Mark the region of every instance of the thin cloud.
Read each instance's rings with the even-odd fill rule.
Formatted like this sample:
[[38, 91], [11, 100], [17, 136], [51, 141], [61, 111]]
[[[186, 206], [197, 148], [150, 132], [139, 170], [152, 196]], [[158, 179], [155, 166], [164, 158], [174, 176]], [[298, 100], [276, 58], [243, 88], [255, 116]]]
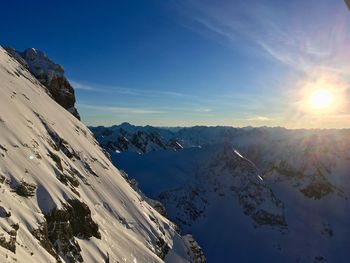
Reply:
[[327, 116], [327, 118], [332, 119], [339, 119], [350, 120], [350, 114], [335, 114]]
[[212, 109], [206, 108], [198, 108], [193, 110], [196, 112], [203, 113], [207, 113], [212, 112]]
[[99, 89], [98, 89], [88, 85], [77, 82], [73, 80], [69, 80], [70, 84], [72, 85], [74, 89], [86, 91], [99, 92], [103, 90]]
[[[288, 11], [281, 6], [275, 5], [267, 5], [258, 1], [234, 1], [231, 5], [225, 2], [225, 5], [220, 5], [220, 2], [213, 4], [201, 1], [191, 1], [183, 5], [182, 9], [186, 16], [194, 22], [192, 29], [201, 31], [206, 30], [220, 36], [219, 43], [223, 39], [234, 47], [245, 48], [249, 43], [257, 45], [262, 53], [268, 55], [272, 58], [299, 71], [306, 73], [311, 69], [317, 68], [321, 66], [327, 69], [334, 71], [350, 68], [350, 54], [347, 50], [350, 39], [350, 33], [347, 26], [347, 20], [341, 16], [348, 15], [345, 9], [343, 14], [334, 8], [334, 12], [339, 14], [336, 19], [335, 17], [325, 19], [322, 15], [323, 11], [329, 9], [327, 3], [317, 5], [318, 12], [311, 13], [303, 17], [301, 10]], [[292, 19], [295, 14], [300, 21]], [[254, 50], [251, 46], [248, 51]], [[244, 41], [244, 45], [238, 41]], [[313, 20], [319, 21], [316, 24]], [[300, 5], [300, 10], [304, 7]]]
[[84, 104], [78, 104], [78, 108], [94, 110], [99, 111], [103, 111], [112, 113], [123, 114], [128, 114], [133, 115], [138, 114], [136, 115], [151, 114], [164, 114], [168, 112], [161, 110], [150, 109], [144, 108], [123, 107], [105, 106], [96, 105]]
[[98, 84], [88, 84], [73, 80], [70, 80], [70, 82], [75, 89], [80, 90], [91, 92], [112, 93], [117, 93], [123, 95], [142, 97], [147, 97], [156, 98], [165, 96], [170, 97], [174, 97], [191, 99], [195, 99], [197, 97], [195, 96], [174, 91], [159, 90], [151, 89], [136, 89], [124, 87], [110, 85], [110, 86]]
[[142, 93], [138, 90], [115, 86], [108, 86], [97, 84], [89, 84], [83, 83], [73, 80], [69, 80], [73, 87], [74, 88], [78, 90], [88, 91], [92, 92], [111, 93], [117, 93], [126, 95], [137, 96], [142, 96]]
[[265, 122], [272, 121], [272, 119], [268, 117], [264, 116], [252, 116], [254, 117], [245, 118], [244, 120], [248, 121], [261, 122]]

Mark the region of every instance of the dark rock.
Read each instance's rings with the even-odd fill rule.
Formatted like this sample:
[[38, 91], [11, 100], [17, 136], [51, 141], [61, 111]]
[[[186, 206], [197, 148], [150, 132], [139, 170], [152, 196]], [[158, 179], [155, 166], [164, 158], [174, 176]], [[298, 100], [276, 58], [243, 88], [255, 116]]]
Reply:
[[36, 186], [28, 183], [24, 181], [22, 181], [16, 186], [15, 190], [18, 195], [25, 197], [30, 197], [34, 196], [35, 190], [36, 190]]
[[66, 205], [66, 208], [70, 216], [70, 221], [74, 236], [78, 236], [83, 238], [87, 238], [87, 239], [93, 236], [99, 239], [101, 238], [101, 235], [98, 230], [98, 225], [92, 220], [91, 216], [91, 212], [88, 206], [84, 203], [83, 203], [76, 199], [73, 199], [68, 201], [69, 205]]
[[263, 210], [260, 210], [252, 214], [252, 219], [256, 222], [261, 225], [279, 226], [283, 227], [283, 226], [287, 227], [287, 226], [284, 215], [280, 215], [271, 213]]
[[325, 235], [329, 237], [333, 237], [334, 233], [333, 229], [331, 228], [330, 224], [323, 224], [323, 229], [321, 230], [321, 234]]
[[7, 232], [10, 235], [9, 240], [6, 240], [6, 238], [4, 236], [0, 235], [0, 246], [5, 248], [6, 249], [10, 250], [11, 252], [16, 253], [16, 244], [17, 232], [19, 228], [18, 224], [13, 224], [11, 227], [14, 229]]
[[48, 229], [48, 237], [56, 253], [65, 258], [67, 262], [83, 262], [83, 259], [80, 253], [81, 249], [77, 242], [74, 238], [73, 231], [69, 219], [70, 217], [68, 212], [64, 210], [54, 210], [49, 214], [45, 216], [47, 221]]
[[201, 248], [195, 240], [192, 235], [187, 235], [183, 237], [189, 251], [189, 256], [190, 256], [193, 263], [205, 263], [207, 262], [202, 249]]
[[175, 150], [179, 150], [183, 149], [183, 147], [180, 142], [176, 139], [171, 139], [168, 143], [168, 145], [167, 146]]
[[49, 238], [48, 233], [48, 227], [46, 221], [42, 223], [41, 223], [39, 228], [32, 231], [32, 235], [38, 240], [43, 248], [49, 253], [56, 258], [57, 262], [61, 262], [60, 258], [59, 257], [54, 249], [52, 244]]
[[61, 158], [56, 154], [50, 151], [49, 150], [49, 155], [52, 160], [56, 163], [56, 167], [61, 171], [63, 171], [63, 168]]
[[315, 262], [326, 262], [327, 260], [328, 259], [323, 256], [315, 256], [314, 261]]
[[332, 192], [333, 192], [333, 188], [331, 184], [325, 179], [320, 180], [311, 182], [308, 186], [300, 190], [306, 197], [311, 198], [318, 200], [322, 198]]
[[91, 219], [91, 212], [88, 206], [76, 199], [68, 200], [68, 204], [64, 204], [64, 209], [55, 209], [45, 216], [47, 223], [47, 236], [55, 251], [69, 262], [83, 262], [83, 259], [80, 253], [81, 249], [78, 243], [73, 237], [76, 237], [88, 239], [92, 237], [101, 238], [101, 235], [98, 229], [98, 225]]
[[0, 246], [13, 252], [14, 254], [16, 251], [16, 238], [15, 236], [11, 236], [9, 240], [8, 241], [4, 238], [6, 237], [0, 236]]
[[160, 237], [157, 239], [156, 246], [156, 254], [162, 259], [164, 259], [168, 252], [169, 252], [170, 248], [168, 244], [166, 243], [162, 237]]

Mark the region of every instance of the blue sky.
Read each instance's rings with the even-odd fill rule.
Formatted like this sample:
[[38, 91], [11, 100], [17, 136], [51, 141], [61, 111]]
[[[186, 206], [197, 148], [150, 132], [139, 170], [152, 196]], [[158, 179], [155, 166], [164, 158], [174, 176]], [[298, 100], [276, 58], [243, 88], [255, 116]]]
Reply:
[[[343, 0], [298, 0], [290, 1], [276, 0], [208, 1], [204, 0], [178, 1], [149, 0], [145, 1], [14, 1], [2, 2], [1, 28], [2, 46], [12, 46], [20, 50], [29, 47], [34, 47], [43, 51], [56, 62], [64, 66], [68, 78], [76, 89], [78, 109], [84, 122], [89, 125], [111, 125], [127, 121], [135, 124], [165, 126], [217, 125], [244, 126], [284, 126], [293, 128], [332, 127], [350, 127], [349, 93], [350, 55], [350, 14]], [[337, 109], [330, 112], [308, 112], [305, 108], [304, 98], [309, 87], [317, 89], [317, 85], [327, 85], [339, 99]]]

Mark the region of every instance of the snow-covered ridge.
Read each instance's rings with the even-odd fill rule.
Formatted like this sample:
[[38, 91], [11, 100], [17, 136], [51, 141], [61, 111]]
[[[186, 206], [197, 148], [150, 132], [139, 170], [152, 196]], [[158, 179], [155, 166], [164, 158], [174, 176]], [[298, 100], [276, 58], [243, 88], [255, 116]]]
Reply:
[[45, 53], [36, 49], [32, 48], [27, 49], [22, 52], [19, 52], [12, 48], [5, 48], [5, 50], [23, 66], [31, 72], [35, 78], [39, 80], [41, 84], [47, 87], [49, 93], [53, 98], [59, 104], [70, 112], [76, 117], [80, 120], [80, 116], [75, 106], [75, 93], [73, 88], [64, 75], [64, 70], [62, 66], [56, 63], [49, 59]]
[[189, 247], [187, 238], [182, 238], [176, 231], [175, 225], [161, 215], [145, 201], [142, 195], [133, 190], [129, 183], [111, 163], [100, 147], [90, 131], [79, 121], [49, 97], [43, 85], [0, 46], [0, 75], [1, 85], [0, 94], [0, 258], [2, 262], [120, 262], [197, 262], [191, 259], [193, 247]]
[[162, 129], [149, 126], [142, 127], [138, 126], [134, 126], [128, 123], [124, 123], [120, 125], [107, 128], [102, 126], [96, 127], [90, 127], [98, 141], [100, 142], [101, 146], [110, 152], [121, 152], [128, 151], [141, 153], [145, 153], [164, 149], [181, 150], [183, 147], [179, 141], [173, 138], [173, 133], [165, 129]]

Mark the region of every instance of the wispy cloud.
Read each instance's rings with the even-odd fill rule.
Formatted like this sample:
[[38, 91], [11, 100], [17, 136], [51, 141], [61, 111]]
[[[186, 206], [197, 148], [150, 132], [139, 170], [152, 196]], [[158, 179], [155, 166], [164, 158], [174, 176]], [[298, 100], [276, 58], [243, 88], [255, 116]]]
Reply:
[[[346, 69], [350, 70], [350, 53], [348, 47], [350, 39], [350, 31], [347, 25], [350, 20], [343, 17], [348, 15], [347, 10], [339, 11], [328, 1], [321, 3], [317, 1], [311, 1], [305, 4], [303, 0], [294, 5], [295, 9], [291, 9], [290, 5], [271, 3], [267, 5], [265, 1], [220, 1], [210, 4], [206, 1], [194, 1], [187, 2], [182, 7], [186, 15], [194, 22], [192, 28], [198, 31], [204, 29], [217, 35], [220, 42], [223, 38], [229, 44], [236, 48], [244, 48], [248, 45], [250, 53], [253, 49], [249, 44], [258, 46], [261, 52], [282, 63], [295, 69], [309, 73], [316, 68], [321, 67], [334, 71]], [[329, 10], [330, 6], [337, 17], [332, 16]], [[238, 42], [244, 40], [245, 46]], [[305, 8], [309, 8], [310, 12], [306, 12]]]
[[98, 111], [113, 113], [128, 115], [135, 115], [158, 114], [173, 114], [178, 115], [180, 114], [185, 115], [190, 114], [203, 115], [211, 113], [214, 110], [207, 108], [196, 108], [195, 106], [191, 107], [170, 107], [150, 108], [130, 107], [126, 107], [110, 106], [90, 104], [81, 103], [77, 105], [79, 109]]
[[203, 113], [207, 113], [212, 112], [212, 109], [206, 108], [197, 108], [193, 110], [196, 112]]
[[72, 85], [75, 89], [89, 92], [106, 93], [115, 93], [123, 95], [133, 96], [140, 97], [149, 97], [154, 98], [167, 96], [165, 97], [173, 97], [180, 98], [195, 99], [196, 96], [175, 91], [167, 90], [148, 89], [148, 88], [139, 89], [124, 87], [113, 85], [109, 85], [95, 84], [89, 83], [89, 84], [81, 82], [74, 80], [69, 80]]
[[168, 112], [161, 110], [144, 108], [126, 107], [105, 106], [98, 105], [82, 104], [77, 104], [78, 108], [84, 109], [88, 109], [97, 111], [101, 111], [113, 113], [122, 114], [134, 115], [155, 114], [164, 114]]
[[254, 116], [250, 117], [243, 119], [247, 121], [258, 122], [265, 122], [272, 121], [272, 119], [268, 117], [264, 116]]
[[74, 89], [86, 91], [96, 92], [100, 92], [104, 90], [102, 90], [97, 88], [84, 84], [77, 82], [73, 80], [69, 80], [70, 84], [74, 87]]

